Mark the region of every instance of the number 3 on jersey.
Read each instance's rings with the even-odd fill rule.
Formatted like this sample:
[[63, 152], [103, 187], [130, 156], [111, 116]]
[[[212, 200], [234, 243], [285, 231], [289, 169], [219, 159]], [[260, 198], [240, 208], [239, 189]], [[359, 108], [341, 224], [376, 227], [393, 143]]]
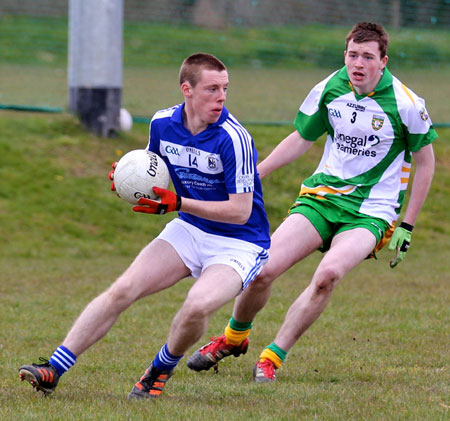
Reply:
[[357, 115], [356, 111], [352, 113], [352, 117], [350, 121], [351, 121], [352, 124], [355, 123]]
[[189, 154], [189, 165], [190, 167], [194, 167], [198, 168], [197, 157], [192, 155], [193, 154]]

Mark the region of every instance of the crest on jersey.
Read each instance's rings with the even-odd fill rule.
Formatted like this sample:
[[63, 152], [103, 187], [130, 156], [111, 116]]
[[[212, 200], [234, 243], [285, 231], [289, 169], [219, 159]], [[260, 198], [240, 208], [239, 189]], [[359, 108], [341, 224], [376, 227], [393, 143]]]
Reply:
[[211, 170], [215, 170], [218, 168], [218, 164], [217, 157], [214, 155], [210, 155], [207, 157], [208, 163], [208, 168]]
[[423, 108], [420, 112], [420, 116], [423, 121], [427, 121], [428, 119], [429, 118], [425, 108]]
[[373, 114], [372, 121], [372, 128], [376, 131], [381, 129], [383, 125], [384, 121], [384, 116], [374, 115]]

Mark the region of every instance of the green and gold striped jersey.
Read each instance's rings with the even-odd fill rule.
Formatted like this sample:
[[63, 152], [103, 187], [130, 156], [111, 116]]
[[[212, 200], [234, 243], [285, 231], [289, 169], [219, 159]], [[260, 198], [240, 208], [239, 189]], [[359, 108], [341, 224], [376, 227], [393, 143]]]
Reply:
[[334, 201], [338, 205], [369, 215], [381, 218], [391, 224], [397, 220], [403, 204], [411, 169], [411, 152], [417, 151], [434, 140], [437, 136], [425, 107], [424, 100], [411, 91], [386, 69], [374, 91], [365, 95], [358, 95], [348, 77], [345, 66], [315, 86], [308, 95], [301, 106], [294, 122], [296, 128], [304, 139], [314, 141], [326, 131], [327, 137], [322, 158], [314, 174], [305, 180], [301, 186], [300, 195], [311, 194]]

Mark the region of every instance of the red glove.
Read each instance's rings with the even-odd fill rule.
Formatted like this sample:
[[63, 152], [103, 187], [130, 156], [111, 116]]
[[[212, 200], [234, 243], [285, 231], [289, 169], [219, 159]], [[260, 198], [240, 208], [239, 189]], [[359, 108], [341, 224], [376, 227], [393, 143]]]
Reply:
[[153, 200], [145, 198], [140, 198], [137, 202], [141, 205], [146, 205], [144, 206], [133, 206], [133, 211], [137, 212], [153, 214], [165, 214], [169, 212], [176, 211], [180, 210], [181, 206], [181, 197], [169, 190], [156, 187], [153, 187], [153, 192], [161, 198], [160, 202]]
[[111, 189], [111, 191], [116, 191], [116, 189], [114, 183], [114, 172], [117, 165], [117, 162], [113, 162], [112, 165], [113, 170], [109, 172], [108, 177], [112, 182]]

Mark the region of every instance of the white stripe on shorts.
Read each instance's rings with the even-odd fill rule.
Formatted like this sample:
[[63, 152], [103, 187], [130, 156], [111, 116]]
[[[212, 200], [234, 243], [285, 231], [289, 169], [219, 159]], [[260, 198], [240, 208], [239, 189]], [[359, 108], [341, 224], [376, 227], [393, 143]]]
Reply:
[[269, 254], [267, 250], [263, 249], [261, 253], [258, 254], [255, 265], [246, 278], [243, 282], [243, 290], [252, 282], [261, 271], [264, 265], [268, 260], [269, 256]]

